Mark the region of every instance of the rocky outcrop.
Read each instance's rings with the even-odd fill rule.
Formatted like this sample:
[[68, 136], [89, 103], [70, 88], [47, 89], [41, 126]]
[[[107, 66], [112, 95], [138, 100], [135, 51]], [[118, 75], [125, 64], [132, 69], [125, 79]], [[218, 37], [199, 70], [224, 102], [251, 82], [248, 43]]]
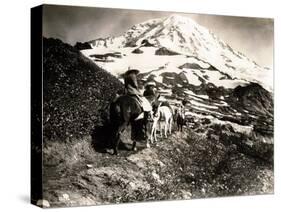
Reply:
[[137, 54], [142, 54], [143, 52], [140, 48], [136, 48], [136, 49], [132, 51], [132, 53]]
[[192, 63], [186, 63], [178, 67], [181, 69], [185, 68], [186, 69], [201, 69], [201, 68], [198, 64]]
[[180, 54], [176, 52], [168, 49], [166, 47], [162, 47], [160, 48], [155, 51], [155, 55], [178, 55]]
[[235, 104], [245, 108], [250, 111], [257, 112], [266, 115], [272, 115], [273, 113], [273, 101], [272, 94], [266, 90], [260, 85], [256, 83], [250, 83], [249, 85], [243, 86], [239, 86], [234, 89], [232, 95], [233, 98], [236, 98]]
[[228, 125], [212, 124], [208, 126], [208, 130], [207, 134], [210, 139], [218, 140], [222, 142], [228, 146], [234, 144], [237, 148], [238, 151], [250, 156], [264, 160], [264, 161], [272, 163], [274, 154], [273, 137], [271, 136], [263, 136], [254, 131], [247, 133], [239, 132], [229, 124]]
[[146, 39], [145, 39], [141, 42], [141, 46], [147, 47], [151, 47], [156, 46], [150, 42]]
[[74, 46], [74, 48], [78, 49], [76, 50], [80, 50], [91, 49], [92, 48], [90, 44], [87, 42], [83, 43], [81, 42], [77, 42]]

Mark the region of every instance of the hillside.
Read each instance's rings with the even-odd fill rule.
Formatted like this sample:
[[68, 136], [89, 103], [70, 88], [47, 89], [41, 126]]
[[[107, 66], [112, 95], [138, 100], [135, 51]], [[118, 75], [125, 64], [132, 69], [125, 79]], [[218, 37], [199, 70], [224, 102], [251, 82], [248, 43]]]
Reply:
[[77, 49], [56, 39], [51, 39], [44, 38], [43, 45], [43, 54], [44, 58], [43, 65], [44, 74], [43, 72], [44, 83], [43, 87], [44, 95], [44, 103], [43, 107], [44, 115], [44, 138], [49, 140], [78, 138], [90, 134], [91, 130], [96, 126], [102, 125], [107, 116], [106, 109], [118, 90], [122, 89], [122, 83], [116, 78], [96, 65], [91, 61], [83, 56]]
[[[50, 205], [56, 207], [87, 205], [93, 205], [147, 201], [174, 200], [241, 195], [268, 194], [273, 194], [273, 165], [261, 159], [254, 157], [241, 146], [230, 142], [236, 140], [230, 127], [222, 129], [219, 135], [210, 131], [207, 136], [200, 133], [195, 133], [191, 130], [186, 129], [183, 133], [175, 132], [167, 139], [161, 139], [149, 149], [144, 147], [145, 143], [138, 143], [139, 152], [127, 151], [131, 144], [127, 139], [123, 139], [127, 147], [122, 149], [119, 156], [114, 156], [104, 153], [100, 153], [93, 150], [90, 145], [90, 138], [86, 138], [72, 145], [55, 143], [55, 149], [48, 145], [45, 149], [45, 154], [54, 156], [48, 160], [49, 165], [52, 161], [52, 166], [45, 166], [44, 198], [49, 201]], [[68, 150], [67, 154], [63, 155], [59, 152]], [[236, 139], [240, 140], [239, 135]]]

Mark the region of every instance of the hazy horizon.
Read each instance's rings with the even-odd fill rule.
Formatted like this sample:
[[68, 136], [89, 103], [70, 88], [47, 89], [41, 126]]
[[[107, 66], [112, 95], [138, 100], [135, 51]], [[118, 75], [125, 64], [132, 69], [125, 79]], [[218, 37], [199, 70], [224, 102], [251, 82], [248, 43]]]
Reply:
[[58, 38], [67, 43], [73, 45], [77, 42], [85, 42], [99, 38], [103, 38], [111, 36], [117, 36], [122, 34], [127, 30], [134, 25], [151, 19], [165, 17], [175, 14], [188, 17], [192, 19], [199, 24], [209, 29], [234, 49], [241, 52], [251, 59], [257, 62], [259, 65], [273, 68], [274, 25], [274, 19], [227, 16], [182, 13], [174, 12], [119, 9], [104, 8], [86, 7], [62, 6], [52, 5], [45, 5], [43, 11], [43, 36]]

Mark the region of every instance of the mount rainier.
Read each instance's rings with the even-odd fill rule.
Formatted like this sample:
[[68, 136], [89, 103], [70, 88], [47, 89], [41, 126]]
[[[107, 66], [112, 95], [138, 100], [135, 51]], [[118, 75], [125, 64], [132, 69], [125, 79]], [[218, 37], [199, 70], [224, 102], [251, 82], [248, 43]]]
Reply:
[[208, 29], [198, 24], [189, 18], [176, 15], [172, 15], [168, 17], [150, 20], [133, 26], [120, 36], [97, 39], [84, 43], [80, 49], [83, 54], [99, 66], [119, 78], [129, 68], [140, 69], [139, 80], [141, 88], [149, 80], [155, 81], [162, 100], [166, 100], [173, 104], [177, 104], [183, 99], [188, 99], [188, 109], [187, 114], [194, 119], [189, 121], [196, 124], [197, 120], [207, 119], [222, 124], [231, 123], [237, 130], [248, 131], [255, 127], [272, 133], [273, 119], [273, 79], [272, 70], [260, 66], [240, 52], [233, 49]]
[[[192, 84], [196, 85], [200, 84], [201, 74], [193, 70], [189, 71], [190, 67], [183, 64], [196, 64], [198, 68], [207, 69], [211, 67], [220, 71], [220, 74], [213, 72], [209, 72], [210, 76], [209, 82], [213, 83], [218, 86], [230, 87], [234, 87], [252, 82], [260, 83], [267, 90], [272, 91], [273, 79], [271, 70], [262, 67], [238, 51], [233, 50], [230, 46], [205, 27], [201, 26], [189, 18], [176, 15], [172, 15], [165, 18], [153, 19], [133, 26], [121, 36], [97, 39], [88, 42], [92, 49], [82, 50], [83, 54], [91, 59], [100, 66], [106, 70], [117, 76], [122, 73], [130, 67], [139, 69], [142, 73], [146, 73], [156, 71], [165, 72], [186, 73], [187, 80]], [[161, 49], [166, 51], [157, 55], [156, 52], [161, 52]], [[224, 79], [225, 73], [229, 79]]]

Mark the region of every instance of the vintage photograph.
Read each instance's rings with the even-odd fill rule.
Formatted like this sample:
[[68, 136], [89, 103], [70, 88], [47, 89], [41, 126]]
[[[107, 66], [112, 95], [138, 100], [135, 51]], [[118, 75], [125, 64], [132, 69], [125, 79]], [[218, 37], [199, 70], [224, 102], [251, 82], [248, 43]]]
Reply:
[[180, 200], [247, 195], [274, 194], [274, 138], [273, 128], [274, 118], [273, 52], [274, 34], [274, 20], [269, 18], [226, 16], [172, 12], [50, 5], [42, 5], [42, 71], [42, 97], [42, 150], [42, 175], [42, 189], [36, 197], [36, 205], [43, 207], [59, 207], [93, 205], [169, 200]]

